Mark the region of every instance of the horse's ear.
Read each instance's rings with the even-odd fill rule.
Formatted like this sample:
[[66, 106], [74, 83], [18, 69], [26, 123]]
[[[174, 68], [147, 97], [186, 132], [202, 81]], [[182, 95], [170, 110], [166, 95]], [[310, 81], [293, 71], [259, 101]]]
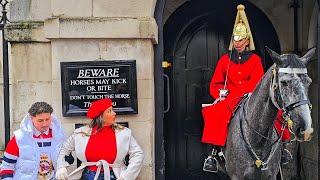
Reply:
[[275, 63], [279, 65], [282, 64], [282, 61], [279, 54], [269, 48], [270, 47], [265, 46], [266, 49], [268, 53], [271, 57], [274, 62]]
[[308, 62], [313, 56], [315, 54], [316, 48], [315, 47], [310, 49], [309, 49], [307, 53], [302, 57], [301, 58], [301, 59], [306, 65]]

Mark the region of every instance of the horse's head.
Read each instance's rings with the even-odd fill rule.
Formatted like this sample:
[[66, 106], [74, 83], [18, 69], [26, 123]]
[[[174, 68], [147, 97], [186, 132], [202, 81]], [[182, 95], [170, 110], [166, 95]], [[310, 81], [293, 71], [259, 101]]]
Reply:
[[[306, 65], [315, 53], [315, 48], [309, 50], [303, 57], [299, 57], [294, 54], [286, 54], [280, 55], [270, 49], [267, 46], [266, 48], [276, 65], [274, 67], [274, 76], [272, 84], [272, 89], [269, 90], [274, 92], [274, 98], [277, 104], [275, 105], [284, 110], [284, 119], [289, 122], [288, 125], [289, 129], [295, 134], [296, 140], [301, 141], [308, 141], [311, 139], [311, 135], [313, 131], [312, 124], [311, 113], [310, 109], [311, 105], [308, 96], [308, 90], [309, 86], [312, 81], [308, 75]], [[293, 121], [293, 125], [289, 123]]]

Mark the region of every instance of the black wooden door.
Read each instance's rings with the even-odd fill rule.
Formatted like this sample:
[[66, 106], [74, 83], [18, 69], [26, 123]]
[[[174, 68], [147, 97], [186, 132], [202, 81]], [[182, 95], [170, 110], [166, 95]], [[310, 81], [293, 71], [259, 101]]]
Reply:
[[171, 79], [171, 96], [172, 105], [171, 110], [166, 117], [167, 135], [167, 149], [169, 152], [166, 157], [166, 163], [167, 179], [220, 179], [216, 174], [206, 172], [202, 171], [202, 164], [209, 151], [207, 145], [201, 143], [201, 139], [203, 126], [203, 122], [201, 114], [201, 104], [207, 102], [213, 102], [208, 93], [209, 84], [216, 62], [221, 55], [226, 52], [226, 44], [224, 39], [225, 35], [220, 32], [217, 27], [211, 26], [204, 24], [195, 24], [186, 30], [177, 43], [174, 52], [172, 69], [165, 71], [174, 79]]
[[[201, 142], [203, 126], [203, 122], [201, 114], [201, 103], [213, 103], [213, 99], [209, 96], [209, 83], [219, 57], [227, 51], [235, 19], [237, 1], [221, 1], [203, 0], [201, 1], [189, 1], [175, 11], [166, 22], [164, 29], [164, 59], [172, 63], [172, 67], [163, 70], [169, 79], [165, 78], [165, 109], [170, 111], [165, 113], [164, 122], [165, 168], [166, 180], [202, 180], [209, 179], [211, 180], [226, 179], [226, 175], [210, 173], [202, 171], [203, 162], [211, 148]], [[265, 15], [261, 11], [251, 4], [244, 2], [247, 14], [253, 34], [256, 48], [256, 52], [262, 59], [266, 70], [273, 62], [264, 54], [264, 47], [268, 46], [279, 52], [280, 47], [277, 35], [271, 23]]]

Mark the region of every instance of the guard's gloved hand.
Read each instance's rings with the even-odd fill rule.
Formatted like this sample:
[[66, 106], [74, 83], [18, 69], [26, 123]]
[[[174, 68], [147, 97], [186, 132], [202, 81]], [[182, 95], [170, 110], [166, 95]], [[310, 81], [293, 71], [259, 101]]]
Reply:
[[230, 92], [226, 89], [220, 89], [219, 92], [219, 97], [220, 101], [225, 99], [229, 93]]
[[60, 168], [59, 168], [56, 173], [56, 179], [59, 180], [67, 180], [68, 174], [67, 169], [64, 167]]

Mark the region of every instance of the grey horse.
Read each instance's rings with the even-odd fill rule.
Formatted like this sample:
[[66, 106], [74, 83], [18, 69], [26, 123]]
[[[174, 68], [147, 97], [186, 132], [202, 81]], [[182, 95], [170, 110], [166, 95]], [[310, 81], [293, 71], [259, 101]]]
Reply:
[[289, 125], [291, 132], [295, 135], [295, 140], [302, 141], [306, 141], [310, 140], [313, 130], [311, 126], [312, 122], [309, 105], [308, 90], [311, 80], [307, 74], [306, 64], [315, 53], [315, 48], [311, 49], [301, 58], [294, 54], [286, 54], [280, 55], [266, 47], [275, 64], [266, 72], [252, 94], [243, 99], [233, 117], [230, 124], [228, 138], [225, 150], [226, 166], [227, 173], [232, 180], [253, 179], [251, 180], [268, 179], [275, 180], [280, 168], [281, 152], [281, 148], [282, 144], [281, 139], [282, 133], [277, 134], [273, 127], [276, 116], [279, 108], [284, 111], [283, 115], [284, 119], [283, 126]]

